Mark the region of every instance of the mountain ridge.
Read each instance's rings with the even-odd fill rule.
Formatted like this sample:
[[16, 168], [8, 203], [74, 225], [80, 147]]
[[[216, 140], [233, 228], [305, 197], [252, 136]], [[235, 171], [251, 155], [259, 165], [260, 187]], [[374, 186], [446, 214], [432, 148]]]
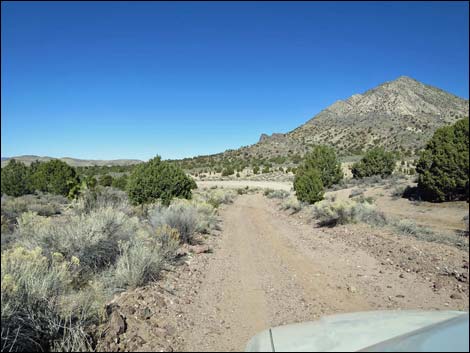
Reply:
[[124, 159], [106, 160], [80, 159], [69, 157], [61, 157], [59, 158], [46, 156], [28, 155], [19, 155], [21, 156], [7, 157], [2, 157], [1, 166], [3, 167], [12, 159], [22, 162], [29, 166], [33, 161], [49, 161], [55, 159], [61, 160], [72, 166], [76, 167], [81, 166], [123, 166], [136, 164], [143, 163], [143, 161], [135, 159]]
[[[375, 146], [380, 146], [390, 149], [400, 149], [406, 151], [415, 152], [424, 146], [426, 142], [437, 128], [453, 123], [462, 117], [468, 117], [468, 100], [459, 97], [440, 88], [425, 84], [407, 76], [401, 76], [394, 80], [385, 82], [360, 94], [356, 93], [344, 100], [338, 100], [298, 127], [286, 133], [275, 133], [270, 136], [263, 134], [259, 141], [252, 145], [240, 148], [242, 154], [261, 157], [274, 156], [285, 154], [305, 153], [312, 144], [325, 144], [334, 147], [341, 153], [357, 153]], [[233, 150], [230, 154], [237, 154], [237, 150]]]

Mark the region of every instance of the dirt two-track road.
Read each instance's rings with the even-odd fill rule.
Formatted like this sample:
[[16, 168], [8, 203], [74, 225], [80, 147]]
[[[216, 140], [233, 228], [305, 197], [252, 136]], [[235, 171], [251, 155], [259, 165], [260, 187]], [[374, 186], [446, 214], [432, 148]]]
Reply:
[[274, 326], [316, 320], [323, 316], [340, 313], [376, 310], [418, 309], [431, 310], [468, 310], [468, 251], [451, 246], [417, 240], [412, 237], [398, 235], [386, 229], [374, 228], [361, 224], [322, 228], [316, 226], [307, 208], [295, 215], [279, 209], [278, 201], [267, 198], [260, 193], [237, 196], [233, 204], [220, 206], [219, 214], [222, 221], [220, 234], [206, 235], [202, 246], [207, 246], [213, 251], [198, 253], [194, 251], [182, 259], [182, 263], [167, 271], [160, 280], [138, 289], [123, 293], [114, 299], [115, 310], [120, 314], [112, 316], [117, 320], [110, 320], [110, 328], [102, 339], [98, 350], [114, 351], [243, 351], [250, 338], [261, 331]]
[[[248, 340], [255, 334], [267, 328], [283, 324], [315, 320], [327, 314], [372, 310], [399, 309], [453, 309], [468, 310], [468, 297], [464, 293], [459, 300], [448, 299], [451, 292], [435, 290], [427, 278], [418, 273], [393, 266], [359, 246], [353, 246], [323, 230], [300, 222], [293, 217], [279, 211], [272, 201], [258, 194], [240, 196], [221, 212], [223, 223], [223, 231], [200, 281], [200, 287], [193, 303], [183, 309], [186, 318], [194, 323], [190, 329], [181, 332], [181, 349], [191, 351], [228, 351], [243, 350]], [[414, 247], [413, 243], [395, 245]]]

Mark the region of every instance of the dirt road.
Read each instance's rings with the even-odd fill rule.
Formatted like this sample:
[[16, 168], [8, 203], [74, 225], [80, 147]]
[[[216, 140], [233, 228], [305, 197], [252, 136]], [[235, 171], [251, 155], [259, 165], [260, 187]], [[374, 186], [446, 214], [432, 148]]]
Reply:
[[456, 309], [468, 308], [464, 297], [450, 304], [449, 293], [433, 291], [428, 281], [416, 273], [405, 273], [399, 268], [389, 266], [362, 249], [352, 247], [317, 228], [299, 222], [294, 218], [280, 212], [271, 201], [258, 194], [241, 196], [222, 212], [223, 224], [223, 234], [201, 279], [197, 295], [191, 305], [184, 308], [184, 316], [195, 325], [181, 333], [183, 343], [181, 348], [190, 351], [226, 351], [243, 350], [248, 340], [258, 332], [272, 326], [290, 323], [314, 320], [326, 314], [381, 309], [449, 309], [449, 305]]
[[230, 188], [242, 188], [246, 187], [255, 188], [268, 188], [276, 190], [283, 190], [290, 191], [292, 188], [292, 182], [265, 181], [241, 180], [205, 180], [201, 181], [197, 181], [198, 188], [206, 188], [215, 186], [219, 187]]

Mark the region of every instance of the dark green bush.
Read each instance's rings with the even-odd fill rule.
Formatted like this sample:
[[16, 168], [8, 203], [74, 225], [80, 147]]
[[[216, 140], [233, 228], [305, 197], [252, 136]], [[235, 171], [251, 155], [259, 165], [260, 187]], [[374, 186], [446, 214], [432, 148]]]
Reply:
[[13, 159], [8, 162], [6, 166], [1, 169], [1, 193], [16, 197], [24, 195], [32, 192], [30, 182], [30, 174], [27, 166], [24, 164]]
[[172, 198], [176, 197], [190, 199], [191, 197], [191, 188], [197, 187], [193, 179], [187, 176], [181, 168], [173, 164], [164, 161], [158, 156], [145, 163], [138, 165], [128, 179], [127, 190], [130, 199], [133, 204], [138, 204], [149, 203], [160, 199], [165, 204], [169, 204]]
[[315, 169], [319, 172], [322, 183], [324, 187], [328, 188], [342, 180], [343, 176], [340, 163], [333, 148], [327, 146], [319, 145], [314, 147], [305, 157], [302, 164], [298, 169]]
[[259, 172], [259, 167], [257, 166], [256, 165], [253, 169], [253, 174], [258, 174]]
[[229, 176], [234, 174], [235, 172], [233, 167], [228, 167], [224, 168], [222, 172], [222, 176]]
[[35, 165], [33, 172], [31, 174], [31, 184], [33, 189], [44, 192], [66, 196], [68, 196], [71, 189], [72, 189], [79, 184], [79, 179], [74, 168], [70, 166], [66, 163], [57, 159], [45, 162], [41, 162]]
[[113, 179], [111, 175], [107, 174], [103, 175], [99, 178], [99, 184], [103, 186], [111, 186], [113, 181]]
[[121, 190], [125, 190], [127, 186], [128, 175], [123, 175], [119, 177], [113, 179], [112, 184], [112, 186]]
[[418, 175], [418, 186], [419, 192], [422, 198], [432, 201], [468, 200], [469, 196], [469, 118], [460, 120], [453, 125], [441, 128], [436, 131], [424, 150], [421, 155], [416, 168]]
[[324, 189], [320, 173], [317, 169], [313, 168], [306, 169], [302, 168], [297, 170], [294, 181], [294, 188], [298, 200], [303, 202], [307, 202], [311, 204], [319, 201], [323, 199]]
[[384, 177], [388, 176], [392, 174], [394, 170], [396, 161], [396, 157], [394, 153], [386, 151], [382, 148], [374, 148], [368, 151], [367, 151], [363, 158], [358, 162], [354, 163], [351, 169], [354, 178], [362, 178], [377, 175]]

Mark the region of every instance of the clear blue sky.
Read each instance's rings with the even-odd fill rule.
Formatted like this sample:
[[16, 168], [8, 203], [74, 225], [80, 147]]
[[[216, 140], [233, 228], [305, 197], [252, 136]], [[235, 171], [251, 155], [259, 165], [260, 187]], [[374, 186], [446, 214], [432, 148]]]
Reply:
[[467, 2], [375, 3], [263, 2], [182, 2], [178, 3], [138, 2], [6, 2], [1, 3], [1, 89], [1, 150], [1, 156], [28, 154], [96, 159], [137, 158], [145, 160], [159, 153], [164, 158], [178, 158], [214, 153], [255, 143], [261, 133], [286, 132], [298, 126], [335, 101], [404, 75], [441, 88], [468, 99], [469, 54], [469, 6]]

